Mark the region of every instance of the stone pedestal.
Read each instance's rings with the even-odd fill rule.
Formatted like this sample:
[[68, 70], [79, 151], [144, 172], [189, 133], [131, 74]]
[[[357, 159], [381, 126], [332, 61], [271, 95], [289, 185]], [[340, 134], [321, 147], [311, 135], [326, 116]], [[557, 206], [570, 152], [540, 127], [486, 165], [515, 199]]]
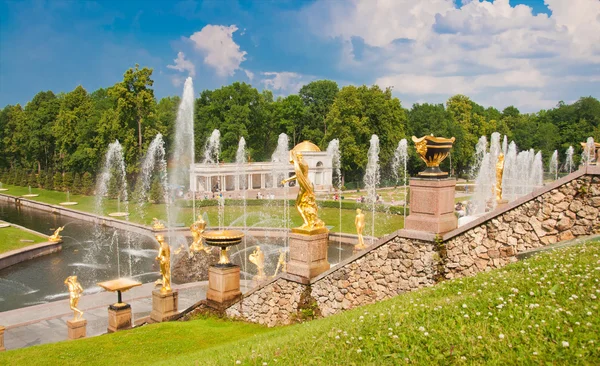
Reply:
[[178, 310], [178, 290], [167, 292], [169, 293], [162, 293], [159, 289], [152, 292], [152, 311], [150, 316], [153, 321], [160, 322], [164, 321], [172, 316], [177, 314]]
[[497, 201], [496, 205], [496, 209], [500, 209], [504, 207], [508, 204], [508, 200], [500, 200], [502, 201]]
[[4, 346], [4, 334], [5, 328], [4, 326], [0, 326], [0, 352], [4, 351], [6, 350]]
[[118, 304], [110, 305], [108, 309], [108, 332], [110, 333], [122, 330], [131, 328], [132, 324], [132, 317], [131, 306], [128, 304], [121, 303], [123, 304]]
[[78, 319], [80, 320], [69, 320], [67, 321], [68, 333], [68, 339], [71, 340], [82, 338], [86, 338], [86, 330], [87, 320], [83, 319]]
[[224, 267], [210, 266], [208, 271], [209, 279], [209, 288], [207, 292], [207, 300], [210, 302], [216, 303], [216, 305], [221, 304], [228, 303], [238, 299], [241, 295], [240, 286], [240, 266], [235, 266]]
[[328, 243], [328, 232], [309, 235], [296, 233], [291, 233], [289, 237], [289, 251], [290, 259], [287, 265], [287, 273], [305, 278], [310, 279], [328, 270], [330, 266], [327, 259]]
[[405, 229], [410, 230], [424, 231], [436, 234], [448, 232], [458, 227], [458, 223], [457, 218], [454, 213], [454, 203], [456, 180], [453, 178], [437, 179], [417, 178], [410, 178], [410, 214], [405, 221]]

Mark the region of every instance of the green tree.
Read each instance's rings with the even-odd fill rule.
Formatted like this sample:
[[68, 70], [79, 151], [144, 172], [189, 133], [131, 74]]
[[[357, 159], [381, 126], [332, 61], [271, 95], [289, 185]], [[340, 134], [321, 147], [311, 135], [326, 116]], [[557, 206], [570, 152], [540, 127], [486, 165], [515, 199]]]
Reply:
[[63, 178], [61, 173], [57, 172], [55, 172], [53, 178], [53, 185], [54, 189], [58, 190], [62, 190], [63, 184]]
[[82, 177], [82, 193], [86, 195], [90, 195], [93, 193], [94, 187], [94, 182], [91, 173], [87, 172], [85, 172]]
[[73, 184], [71, 188], [71, 193], [76, 194], [81, 194], [82, 192], [82, 186], [81, 175], [78, 173], [77, 173], [74, 175]]
[[122, 126], [127, 126], [134, 129], [137, 137], [137, 141], [136, 145], [138, 152], [138, 158], [143, 154], [143, 126], [147, 123], [149, 119], [154, 118], [154, 114], [156, 103], [152, 87], [154, 82], [151, 78], [153, 70], [145, 67], [141, 69], [137, 63], [134, 69], [130, 69], [125, 72], [122, 82], [118, 83], [108, 90], [109, 95], [117, 101], [117, 114]]
[[62, 183], [63, 191], [70, 191], [72, 188], [74, 179], [73, 174], [73, 173], [69, 171], [70, 172], [65, 172], [63, 176], [63, 181]]
[[60, 106], [60, 102], [52, 91], [47, 91], [36, 94], [32, 100], [26, 105], [24, 110], [26, 119], [27, 131], [27, 140], [23, 147], [25, 151], [27, 162], [37, 164], [37, 172], [40, 173], [42, 169], [47, 169], [52, 162], [52, 158], [54, 153], [54, 137], [52, 131], [52, 127], [59, 111]]
[[3, 140], [3, 154], [11, 169], [21, 166], [25, 158], [22, 147], [26, 143], [27, 135], [27, 127], [25, 114], [21, 106], [18, 104], [13, 106], [10, 105], [6, 107], [3, 112], [3, 123], [4, 127]]
[[300, 89], [299, 94], [306, 108], [306, 118], [301, 119], [305, 122], [300, 126], [300, 132], [299, 141], [305, 140], [309, 140], [319, 144], [323, 143], [323, 137], [327, 134], [328, 124], [326, 117], [330, 110], [339, 91], [339, 88], [336, 82], [329, 80], [319, 80], [308, 83]]

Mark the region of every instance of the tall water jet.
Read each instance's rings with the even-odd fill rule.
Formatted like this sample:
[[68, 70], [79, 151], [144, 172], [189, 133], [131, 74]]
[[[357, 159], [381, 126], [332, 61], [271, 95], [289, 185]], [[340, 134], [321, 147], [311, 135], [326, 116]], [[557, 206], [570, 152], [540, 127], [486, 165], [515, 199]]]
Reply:
[[505, 156], [507, 154], [508, 148], [508, 140], [507, 135], [504, 135], [502, 145], [502, 152]]
[[[289, 138], [285, 133], [281, 133], [278, 138], [277, 146], [271, 157], [272, 165], [271, 178], [272, 176], [272, 183], [267, 182], [267, 188], [272, 184], [274, 188], [281, 186], [281, 181], [288, 178], [289, 164], [290, 157], [289, 148]], [[288, 197], [289, 189], [289, 184], [283, 184], [284, 197], [283, 198], [283, 215], [282, 222], [285, 233], [285, 241], [286, 253], [289, 239], [288, 233], [290, 224], [290, 213]]]
[[502, 181], [503, 193], [503, 199], [510, 201], [517, 197], [517, 191], [519, 176], [520, 173], [518, 168], [517, 161], [517, 148], [515, 143], [512, 140], [509, 145], [505, 154], [504, 163], [504, 168]]
[[[179, 187], [188, 187], [189, 183], [189, 171], [194, 162], [194, 94], [192, 78], [188, 77], [185, 82], [181, 101], [178, 110], [175, 126], [175, 134], [171, 159], [171, 166], [169, 179], [170, 189], [179, 189]], [[169, 228], [178, 220], [178, 210], [173, 204], [170, 209], [169, 220]], [[190, 188], [194, 200], [196, 189], [195, 184]]]
[[[220, 155], [220, 130], [214, 129], [206, 142], [204, 147], [203, 164], [218, 164]], [[208, 184], [213, 188], [220, 193], [217, 195], [218, 207], [218, 226], [220, 230], [224, 230], [224, 203], [225, 197], [222, 193], [225, 187], [221, 186], [225, 183], [220, 181], [220, 177], [217, 177], [218, 180], [215, 186], [212, 186], [212, 181]]]
[[566, 151], [566, 158], [565, 167], [565, 171], [568, 171], [569, 175], [572, 171], [573, 165], [574, 165], [573, 158], [574, 150], [573, 146], [569, 146], [569, 147]]
[[549, 164], [549, 174], [553, 176], [554, 180], [558, 180], [558, 152], [559, 151], [555, 150], [552, 155]]
[[470, 179], [475, 180], [478, 174], [486, 154], [488, 146], [488, 144], [486, 136], [481, 136], [478, 141], [474, 155], [473, 162], [470, 169], [469, 174]]
[[[240, 137], [236, 154], [236, 158], [235, 162], [237, 167], [238, 174], [237, 179], [238, 188], [242, 191], [242, 213], [244, 232], [245, 234], [243, 238], [244, 254], [247, 250], [247, 188], [247, 168], [246, 147], [246, 143], [244, 137]], [[244, 265], [244, 280], [247, 280], [247, 256], [243, 255]]]
[[136, 197], [138, 208], [138, 212], [143, 220], [145, 213], [144, 208], [149, 199], [148, 195], [151, 190], [152, 185], [157, 181], [162, 191], [162, 198], [165, 203], [167, 222], [171, 222], [168, 218], [170, 214], [168, 195], [168, 181], [166, 156], [164, 146], [164, 142], [162, 134], [158, 133], [149, 146], [145, 156], [142, 161], [140, 175], [139, 173], [136, 190]]
[[334, 179], [333, 183], [337, 193], [339, 204], [339, 225], [338, 229], [339, 233], [338, 246], [338, 263], [342, 262], [341, 261], [341, 250], [342, 252], [341, 244], [342, 222], [342, 210], [341, 189], [342, 185], [341, 166], [341, 156], [339, 144], [339, 139], [332, 139], [329, 144], [326, 151], [328, 155], [332, 157], [332, 166], [334, 174]]
[[104, 215], [102, 204], [104, 199], [107, 195], [111, 198], [116, 198], [119, 203], [119, 212], [120, 210], [120, 202], [125, 202], [125, 212], [128, 212], [128, 198], [126, 172], [122, 146], [117, 139], [114, 143], [109, 144], [104, 160], [102, 168], [97, 180], [95, 202], [95, 212], [100, 215]]
[[[501, 152], [500, 133], [494, 132], [491, 136], [489, 152], [485, 152], [484, 147], [485, 140], [481, 137], [477, 146], [475, 160], [475, 164], [479, 164], [479, 171], [476, 177], [475, 184], [476, 182], [475, 192], [472, 200], [474, 208], [474, 213], [481, 214], [485, 212], [489, 209], [493, 209], [496, 204], [495, 195], [494, 195], [496, 183], [496, 165], [498, 157]], [[480, 159], [480, 155], [483, 155], [480, 163], [476, 160]]]
[[379, 154], [380, 149], [379, 146], [379, 139], [377, 135], [373, 134], [370, 140], [370, 147], [368, 151], [368, 161], [364, 178], [364, 182], [367, 193], [367, 200], [372, 206], [372, 214], [371, 227], [372, 231], [371, 240], [371, 244], [373, 244], [375, 233], [374, 235], [375, 223], [374, 217], [375, 211], [375, 206], [377, 195], [376, 189], [380, 179]]
[[530, 190], [528, 193], [530, 193], [534, 190], [542, 186], [543, 186], [543, 167], [542, 154], [540, 150], [534, 157], [531, 168], [531, 173], [529, 182]]
[[407, 144], [407, 140], [402, 138], [399, 142], [394, 154], [393, 163], [393, 171], [395, 178], [397, 184], [399, 180], [399, 176], [398, 172], [401, 167], [403, 168], [403, 175], [402, 175], [404, 191], [404, 219], [406, 219], [407, 190], [407, 177], [408, 179], [407, 170], [408, 151]]
[[[114, 142], [109, 145], [104, 160], [102, 168], [97, 180], [96, 188], [95, 207], [95, 212], [99, 215], [104, 215], [104, 210], [103, 203], [105, 196], [117, 199], [117, 212], [108, 215], [119, 217], [128, 216], [129, 209], [128, 204], [128, 197], [126, 173], [123, 150], [118, 140]], [[101, 241], [100, 238], [102, 234], [101, 230], [97, 229], [95, 243], [91, 246], [88, 255], [85, 257], [93, 258], [95, 253], [99, 250], [98, 246]], [[121, 275], [119, 248], [117, 240], [116, 247], [117, 273]], [[128, 231], [127, 239], [128, 249], [131, 250], [131, 238]], [[131, 255], [129, 255], [129, 262], [130, 276], [132, 271]], [[121, 213], [121, 202], [125, 203], [125, 210]]]

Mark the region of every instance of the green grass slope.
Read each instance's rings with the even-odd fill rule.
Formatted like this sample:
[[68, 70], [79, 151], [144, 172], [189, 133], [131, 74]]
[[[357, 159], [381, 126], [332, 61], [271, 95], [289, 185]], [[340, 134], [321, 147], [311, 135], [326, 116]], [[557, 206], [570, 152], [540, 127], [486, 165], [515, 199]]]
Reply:
[[[392, 365], [408, 363], [417, 364], [563, 364], [567, 365], [598, 364], [600, 359], [600, 316], [598, 307], [600, 294], [600, 243], [595, 242], [541, 254], [498, 270], [479, 274], [475, 277], [454, 280], [320, 320], [270, 330], [242, 323], [199, 320], [186, 323], [160, 324], [124, 333], [13, 351], [0, 355], [0, 364], [25, 364], [35, 359], [37, 364], [96, 364], [249, 365]], [[211, 342], [204, 347], [197, 346], [201, 342]], [[216, 322], [223, 328], [210, 326]]]
[[[43, 237], [27, 231], [14, 227], [7, 227], [3, 228], [0, 228], [0, 254], [2, 253], [40, 243], [47, 241], [47, 239]], [[20, 241], [25, 240], [27, 241]]]

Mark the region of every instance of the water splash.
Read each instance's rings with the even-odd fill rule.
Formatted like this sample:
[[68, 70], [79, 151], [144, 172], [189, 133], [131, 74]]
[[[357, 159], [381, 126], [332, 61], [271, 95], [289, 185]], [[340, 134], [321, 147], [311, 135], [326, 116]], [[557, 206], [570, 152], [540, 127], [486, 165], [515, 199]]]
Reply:
[[[243, 226], [245, 234], [243, 240], [244, 253], [247, 249], [247, 201], [247, 174], [246, 143], [244, 137], [240, 137], [236, 154], [236, 158], [235, 162], [237, 166], [237, 182], [239, 190], [242, 190], [242, 210]], [[248, 257], [244, 256], [244, 268], [247, 268], [247, 258]], [[248, 273], [244, 272], [244, 280], [247, 280], [247, 274]], [[230, 222], [230, 226], [232, 225]]]
[[167, 216], [167, 222], [170, 223], [170, 212], [168, 192], [167, 162], [165, 156], [164, 142], [162, 134], [158, 133], [150, 144], [141, 164], [141, 170], [139, 175], [136, 189], [137, 199], [138, 213], [143, 220], [145, 213], [145, 207], [149, 199], [148, 195], [154, 178], [157, 178], [161, 188]]
[[267, 178], [266, 187], [283, 187], [284, 194], [283, 205], [282, 226], [285, 232], [285, 250], [288, 251], [289, 237], [289, 226], [291, 225], [290, 214], [290, 210], [288, 198], [289, 188], [289, 184], [282, 185], [280, 182], [284, 179], [288, 179], [289, 163], [289, 138], [285, 133], [281, 133], [278, 137], [278, 141], [277, 146], [271, 157], [271, 161], [273, 162], [271, 175], [272, 183]]
[[[124, 202], [128, 203], [128, 198], [126, 174], [125, 164], [123, 154], [123, 150], [118, 140], [108, 145], [108, 149], [105, 155], [103, 166], [97, 180], [95, 202], [95, 212], [100, 215], [103, 215], [103, 208], [102, 206], [105, 196], [110, 195]], [[128, 205], [126, 210], [128, 213]]]
[[402, 175], [404, 191], [404, 200], [403, 198], [404, 206], [404, 219], [406, 219], [407, 193], [407, 179], [408, 181], [407, 167], [408, 155], [407, 140], [402, 138], [399, 142], [394, 154], [393, 165], [393, 171], [396, 181], [396, 185], [398, 182], [400, 177], [398, 173], [401, 166], [403, 169], [403, 173]]
[[375, 222], [374, 218], [375, 210], [375, 204], [377, 200], [377, 194], [376, 189], [379, 183], [380, 179], [379, 154], [380, 150], [379, 145], [379, 139], [377, 135], [373, 134], [370, 140], [370, 147], [368, 151], [368, 161], [364, 178], [364, 182], [367, 193], [367, 200], [372, 206], [372, 216], [371, 227], [372, 231], [371, 240], [371, 244], [373, 244], [375, 235], [374, 234]]

